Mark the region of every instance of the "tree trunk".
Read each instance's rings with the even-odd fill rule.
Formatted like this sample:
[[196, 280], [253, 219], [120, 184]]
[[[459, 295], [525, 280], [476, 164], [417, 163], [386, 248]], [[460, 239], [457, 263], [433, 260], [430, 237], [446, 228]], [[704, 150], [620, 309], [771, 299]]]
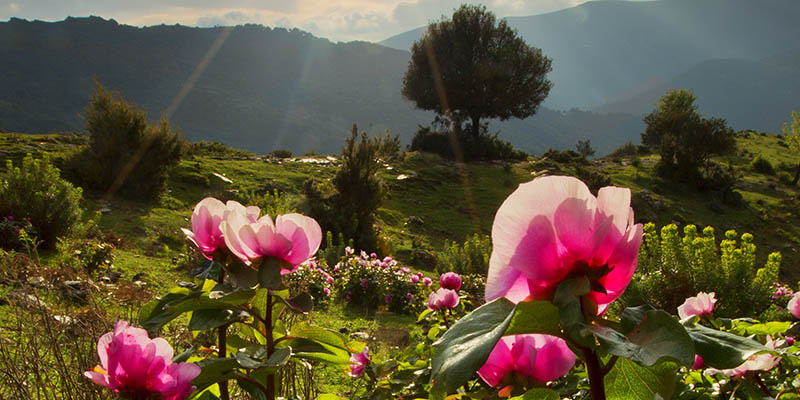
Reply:
[[792, 182], [792, 184], [793, 186], [797, 184], [799, 179], [800, 179], [800, 163], [798, 163], [798, 167], [794, 178]]
[[477, 138], [480, 134], [480, 115], [473, 115], [472, 117], [471, 115], [472, 125], [472, 133], [474, 138]]

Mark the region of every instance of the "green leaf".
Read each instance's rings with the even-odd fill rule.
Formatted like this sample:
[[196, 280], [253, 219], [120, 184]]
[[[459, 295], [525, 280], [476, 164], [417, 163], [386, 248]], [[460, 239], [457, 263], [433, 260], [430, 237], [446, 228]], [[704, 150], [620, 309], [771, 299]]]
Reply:
[[678, 378], [677, 369], [677, 364], [670, 362], [663, 362], [651, 367], [644, 367], [624, 358], [619, 358], [604, 379], [607, 400], [651, 400], [659, 398], [668, 399], [672, 398]]
[[516, 396], [509, 399], [510, 400], [560, 400], [559, 394], [554, 391], [550, 389], [539, 388], [535, 388], [528, 391], [520, 396]]
[[591, 348], [595, 347], [594, 341], [586, 327], [585, 320], [581, 305], [581, 297], [589, 293], [590, 289], [590, 284], [588, 278], [584, 277], [568, 279], [560, 283], [554, 295], [553, 302], [558, 309], [559, 315], [559, 321], [563, 329], [571, 339], [584, 346]]
[[643, 305], [641, 306], [633, 307], [629, 307], [624, 309], [621, 316], [621, 320], [622, 332], [626, 334], [634, 329], [640, 324], [647, 314], [648, 311], [656, 310], [652, 306], [648, 305]]
[[258, 278], [258, 274], [256, 270], [246, 265], [237, 259], [236, 260], [228, 264], [227, 269], [230, 280], [240, 288], [253, 288], [257, 286], [259, 282]]
[[303, 338], [292, 338], [281, 342], [281, 346], [286, 346], [291, 347], [294, 356], [301, 359], [319, 361], [330, 364], [343, 365], [350, 365], [350, 352], [339, 347]]
[[205, 310], [198, 310], [193, 312], [187, 328], [191, 331], [199, 331], [216, 328], [236, 321], [249, 314], [242, 312], [236, 312], [226, 309], [209, 309]]
[[302, 314], [306, 314], [313, 310], [313, 297], [309, 294], [307, 292], [303, 292], [292, 298], [288, 299], [284, 299], [281, 297], [277, 297], [290, 308], [289, 309], [296, 313]]
[[249, 395], [251, 399], [260, 400], [267, 400], [266, 395], [255, 385], [249, 382], [242, 380], [237, 380], [237, 385]]
[[275, 351], [264, 364], [265, 367], [274, 367], [276, 368], [286, 364], [289, 360], [292, 354], [292, 349], [289, 347], [285, 348], [281, 348], [276, 350]]
[[428, 308], [426, 308], [418, 315], [417, 322], [420, 322], [433, 312], [434, 311]]
[[738, 334], [749, 335], [774, 335], [786, 332], [791, 326], [793, 322], [779, 321], [772, 321], [764, 323], [754, 324], [742, 323], [738, 323], [738, 321], [734, 321], [733, 332]]
[[692, 340], [682, 325], [669, 314], [663, 311], [651, 310], [646, 312], [639, 325], [626, 335], [605, 326], [593, 325], [587, 327], [598, 339], [603, 348], [610, 354], [629, 359], [643, 366], [651, 366], [661, 361], [668, 360], [673, 360], [685, 366], [692, 366], [695, 354]]
[[[210, 292], [208, 296], [187, 299], [178, 303], [172, 304], [164, 308], [167, 311], [181, 313], [190, 311], [212, 309], [231, 309], [249, 303], [257, 293], [254, 289], [236, 291], [232, 293], [220, 296], [221, 292], [214, 291]], [[219, 296], [216, 298], [212, 297]]]
[[141, 326], [153, 335], [157, 334], [164, 325], [178, 317], [180, 313], [166, 311], [165, 307], [171, 304], [176, 304], [185, 300], [191, 296], [199, 296], [202, 294], [198, 291], [192, 291], [187, 288], [181, 287], [174, 287], [165, 295], [155, 299], [145, 304], [140, 310], [138, 317]]
[[196, 386], [198, 390], [203, 390], [208, 386], [218, 382], [225, 381], [233, 378], [235, 372], [238, 368], [239, 365], [236, 359], [232, 358], [219, 358], [213, 357], [198, 362], [197, 365], [201, 367], [201, 373], [191, 381], [192, 385]]
[[200, 346], [199, 344], [195, 343], [190, 348], [178, 355], [174, 357], [173, 356], [172, 362], [175, 363], [179, 363], [184, 362], [189, 359]]
[[348, 345], [347, 338], [338, 332], [325, 328], [309, 325], [306, 323], [300, 323], [291, 328], [291, 336], [308, 339], [350, 351], [350, 347]]
[[561, 334], [559, 323], [559, 315], [557, 307], [548, 301], [534, 301], [530, 302], [524, 302], [517, 304], [516, 310], [509, 326], [503, 336], [534, 333], [547, 334], [557, 336]]
[[265, 257], [262, 261], [258, 268], [258, 281], [262, 288], [277, 290], [280, 289], [281, 283], [281, 261], [273, 257]]
[[771, 350], [756, 341], [729, 333], [711, 329], [701, 325], [685, 327], [694, 343], [697, 354], [701, 356], [707, 366], [719, 369], [728, 369], [737, 367], [747, 360], [751, 356], [760, 352], [770, 352]]
[[344, 399], [336, 395], [328, 393], [324, 394], [322, 394], [315, 398], [317, 399], [314, 400], [342, 400]]
[[431, 398], [443, 398], [448, 393], [455, 390], [470, 379], [480, 367], [484, 364], [492, 350], [507, 329], [513, 317], [515, 308], [514, 304], [504, 298], [499, 298], [478, 308], [471, 313], [462, 318], [447, 331], [434, 345], [435, 354], [432, 361]]

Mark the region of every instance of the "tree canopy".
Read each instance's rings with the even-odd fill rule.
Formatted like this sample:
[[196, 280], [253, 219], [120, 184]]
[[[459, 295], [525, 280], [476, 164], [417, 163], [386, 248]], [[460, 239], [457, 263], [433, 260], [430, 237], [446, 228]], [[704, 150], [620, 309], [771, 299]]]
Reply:
[[535, 114], [539, 105], [548, 95], [552, 85], [545, 75], [552, 70], [550, 59], [543, 55], [541, 50], [529, 45], [503, 20], [498, 23], [494, 14], [482, 6], [463, 5], [449, 18], [430, 24], [422, 38], [413, 44], [410, 63], [403, 79], [402, 95], [413, 102], [417, 108], [433, 111], [448, 118], [459, 126], [464, 121], [469, 121], [473, 135], [479, 135], [481, 118], [524, 118]]
[[728, 126], [725, 119], [717, 118], [704, 118], [697, 112], [696, 97], [691, 90], [679, 89], [668, 92], [661, 98], [653, 111], [643, 118], [647, 128], [642, 135], [642, 143], [654, 149], [661, 155], [661, 170], [679, 179], [691, 177], [711, 156], [728, 154], [735, 150], [735, 140], [732, 129]]

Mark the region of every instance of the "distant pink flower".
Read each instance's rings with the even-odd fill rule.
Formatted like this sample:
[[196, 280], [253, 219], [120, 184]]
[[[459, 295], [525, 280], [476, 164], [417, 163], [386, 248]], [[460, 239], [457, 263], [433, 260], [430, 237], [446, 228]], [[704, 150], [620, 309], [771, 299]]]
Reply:
[[391, 263], [393, 260], [393, 258], [389, 256], [386, 256], [382, 261], [385, 263]]
[[391, 303], [392, 299], [392, 296], [388, 294], [386, 295], [385, 296], [385, 303], [387, 304]]
[[370, 258], [377, 258], [377, 254], [375, 253], [371, 253], [370, 256]]
[[196, 388], [189, 383], [202, 372], [199, 366], [189, 363], [172, 363], [173, 351], [170, 345], [162, 338], [150, 339], [145, 330], [131, 327], [124, 321], [119, 321], [113, 331], [105, 334], [99, 339], [97, 348], [101, 363], [91, 371], [87, 371], [83, 374], [92, 381], [126, 397], [135, 399], [148, 398], [156, 393], [166, 400], [182, 400], [188, 397]]
[[6, 218], [10, 221], [13, 221], [14, 219], [14, 217], [13, 216], [9, 216]]
[[[707, 369], [705, 373], [710, 374], [723, 374], [732, 377], [739, 377], [750, 371], [768, 371], [773, 369], [780, 363], [781, 357], [776, 357], [772, 354], [768, 353], [763, 353], [761, 354], [755, 354], [751, 356], [741, 365], [733, 369], [719, 370], [711, 368]], [[771, 350], [776, 350], [776, 345], [771, 336], [767, 335], [766, 340], [765, 347]]]
[[355, 250], [348, 246], [345, 249], [345, 254], [348, 255], [353, 255], [355, 251]]
[[428, 287], [430, 287], [432, 284], [432, 279], [428, 277], [423, 277], [422, 280], [423, 284]]
[[413, 301], [414, 296], [413, 295], [412, 293], [408, 292], [405, 296], [406, 300], [410, 302]]
[[796, 295], [795, 293], [789, 301], [787, 307], [790, 312], [795, 318], [800, 319], [800, 292], [796, 293]]
[[410, 278], [410, 282], [415, 284], [419, 283], [420, 279], [418, 275], [412, 275]]
[[363, 375], [365, 371], [366, 366], [370, 363], [370, 359], [368, 347], [366, 345], [361, 353], [356, 353], [352, 354], [350, 358], [350, 362], [351, 362], [349, 375], [355, 377], [359, 377]]
[[458, 291], [461, 287], [462, 283], [460, 275], [459, 275], [454, 272], [446, 272], [440, 276], [440, 287]]
[[349, 292], [347, 292], [345, 296], [345, 300], [348, 302], [351, 302], [352, 300], [352, 294]]
[[693, 370], [699, 370], [705, 368], [705, 364], [704, 361], [700, 355], [695, 355], [695, 359], [694, 363], [692, 367]]
[[490, 301], [503, 296], [515, 303], [536, 299], [551, 299], [558, 284], [569, 276], [584, 275], [592, 278], [592, 288], [603, 288], [590, 291], [586, 298], [598, 306], [597, 314], [603, 314], [610, 303], [621, 295], [631, 280], [636, 264], [643, 231], [642, 225], [633, 223], [633, 211], [630, 207], [630, 190], [626, 188], [606, 187], [600, 189], [596, 198], [582, 182], [574, 177], [556, 176], [545, 176], [523, 184], [506, 199], [497, 212], [492, 229], [493, 252], [491, 256], [486, 286], [486, 300]]
[[[284, 261], [294, 267], [304, 262], [314, 255], [318, 249], [321, 242], [322, 235], [320, 226], [314, 219], [296, 213], [277, 216], [274, 223], [271, 217], [266, 215], [254, 221], [244, 210], [232, 210], [228, 209], [225, 213], [221, 227], [226, 245], [231, 252], [246, 264], [250, 265], [252, 261], [265, 257], [273, 257]], [[283, 269], [282, 274], [288, 273], [293, 270]]]
[[330, 296], [331, 292], [332, 291], [328, 288], [327, 287], [323, 288], [323, 292], [325, 296]]
[[684, 320], [692, 316], [710, 315], [713, 311], [716, 301], [714, 292], [709, 293], [701, 292], [696, 296], [687, 298], [683, 304], [677, 308], [680, 320]]
[[429, 297], [428, 304], [428, 308], [431, 310], [436, 310], [443, 309], [452, 308], [456, 307], [459, 303], [459, 297], [457, 293], [453, 290], [444, 288], [441, 288], [436, 291], [432, 292]]
[[195, 207], [191, 217], [192, 230], [181, 228], [186, 237], [196, 245], [203, 253], [206, 258], [212, 259], [211, 255], [219, 248], [225, 246], [225, 242], [220, 229], [220, 223], [222, 222], [224, 213], [226, 209], [226, 205], [215, 198], [208, 197], [198, 202]]
[[423, 274], [422, 272], [419, 272], [416, 274], [420, 279], [423, 278]]
[[558, 379], [569, 371], [575, 363], [575, 357], [563, 339], [548, 335], [535, 334], [504, 336], [495, 346], [485, 364], [477, 371], [480, 377], [488, 384], [493, 387], [498, 386], [508, 374], [515, 373], [544, 383]]
[[789, 336], [788, 335], [785, 339], [787, 344], [790, 346], [791, 346], [795, 343], [795, 339], [793, 337]]
[[369, 280], [365, 278], [361, 280], [361, 285], [364, 289], [368, 288], [369, 284]]

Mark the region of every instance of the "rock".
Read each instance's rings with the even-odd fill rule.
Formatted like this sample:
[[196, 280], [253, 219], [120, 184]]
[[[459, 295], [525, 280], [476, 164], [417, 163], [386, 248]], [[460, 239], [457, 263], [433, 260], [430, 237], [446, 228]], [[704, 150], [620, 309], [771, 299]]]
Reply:
[[147, 283], [142, 281], [138, 281], [138, 280], [133, 282], [134, 285], [140, 288], [145, 288], [147, 285]]
[[54, 315], [53, 318], [56, 322], [66, 325], [68, 325], [72, 324], [75, 320], [71, 317], [66, 315]]
[[143, 272], [139, 272], [132, 277], [131, 280], [136, 281], [144, 281], [147, 276], [147, 273]]
[[112, 210], [108, 207], [106, 206], [99, 209], [100, 212], [105, 214], [110, 213], [111, 213]]
[[7, 293], [7, 296], [9, 303], [14, 303], [26, 308], [36, 307], [41, 308], [45, 310], [49, 310], [49, 308], [44, 301], [33, 295], [25, 293], [19, 290], [14, 290]]
[[122, 277], [122, 273], [119, 271], [109, 271], [106, 275], [106, 276], [110, 281], [110, 282], [114, 283], [118, 282], [121, 277]]
[[351, 338], [358, 340], [365, 341], [369, 341], [371, 338], [369, 334], [365, 332], [354, 332], [350, 334]]
[[411, 217], [410, 215], [406, 223], [408, 225], [414, 225], [418, 226], [424, 224], [424, 219], [421, 217], [412, 215]]
[[84, 303], [88, 301], [90, 293], [89, 288], [89, 283], [85, 281], [66, 281], [62, 283], [62, 294], [67, 297], [69, 297]]
[[32, 286], [36, 287], [43, 286], [45, 281], [44, 277], [39, 276], [35, 276], [37, 277], [30, 277], [27, 279], [27, 283]]

